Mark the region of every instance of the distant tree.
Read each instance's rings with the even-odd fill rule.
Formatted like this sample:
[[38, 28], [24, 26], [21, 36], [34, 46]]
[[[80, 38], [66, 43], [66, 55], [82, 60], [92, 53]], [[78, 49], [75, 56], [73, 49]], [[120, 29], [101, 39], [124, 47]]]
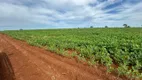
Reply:
[[126, 24], [123, 24], [124, 28], [129, 28], [131, 27]]
[[130, 26], [127, 26], [127, 28], [130, 28]]
[[20, 29], [21, 32], [23, 29]]
[[127, 24], [123, 24], [124, 28], [127, 28]]
[[105, 26], [105, 28], [108, 28], [108, 26]]
[[93, 26], [90, 26], [90, 28], [93, 28]]

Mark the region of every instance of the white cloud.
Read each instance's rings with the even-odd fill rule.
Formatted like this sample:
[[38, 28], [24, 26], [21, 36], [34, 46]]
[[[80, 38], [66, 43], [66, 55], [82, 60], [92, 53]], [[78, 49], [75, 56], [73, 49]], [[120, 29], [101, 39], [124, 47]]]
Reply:
[[89, 5], [87, 4], [97, 2], [97, 0], [57, 0], [59, 1], [55, 0], [50, 1], [52, 0], [48, 1], [50, 0], [44, 0], [45, 2], [50, 3], [50, 4], [55, 6], [60, 5], [60, 6], [65, 5]]
[[[142, 20], [141, 13], [142, 15], [142, 9], [141, 11], [142, 6], [142, 2], [140, 2], [134, 5], [126, 3], [123, 3], [123, 5], [118, 6], [107, 9], [103, 9], [109, 5], [117, 3], [123, 1], [121, 0], [110, 0], [102, 2], [99, 2], [99, 0], [51, 0], [40, 0], [42, 1], [36, 0], [18, 0], [20, 1], [14, 0], [1, 0], [0, 3], [0, 27], [5, 26], [12, 26], [10, 27], [17, 26], [28, 26], [40, 24], [49, 26], [50, 25], [54, 27], [84, 27], [92, 25], [101, 26], [107, 25], [110, 26], [119, 26], [125, 23], [132, 25], [140, 25]], [[111, 11], [116, 11], [116, 10], [120, 12], [118, 13], [107, 13]]]

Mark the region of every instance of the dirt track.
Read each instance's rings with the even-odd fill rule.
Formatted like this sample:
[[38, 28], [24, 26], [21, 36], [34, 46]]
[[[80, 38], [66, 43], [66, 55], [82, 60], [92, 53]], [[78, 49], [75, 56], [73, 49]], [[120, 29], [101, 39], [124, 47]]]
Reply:
[[26, 42], [21, 42], [23, 41], [16, 40], [6, 35], [2, 34], [0, 34], [0, 51], [7, 53], [13, 67], [14, 72], [15, 74], [16, 80], [123, 80], [111, 74], [107, 74], [105, 70], [106, 70], [105, 68], [101, 67], [100, 68], [96, 67], [91, 67], [87, 65], [78, 62], [74, 59], [71, 59], [60, 56], [45, 50], [40, 48], [28, 45]]

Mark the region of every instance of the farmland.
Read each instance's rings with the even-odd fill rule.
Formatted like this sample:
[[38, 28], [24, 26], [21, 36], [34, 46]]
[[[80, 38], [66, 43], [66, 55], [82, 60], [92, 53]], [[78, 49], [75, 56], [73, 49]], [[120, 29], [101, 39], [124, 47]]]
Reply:
[[[94, 65], [101, 64], [105, 65], [108, 69], [108, 72], [113, 72], [113, 71], [117, 72], [119, 76], [124, 75], [128, 76], [130, 78], [138, 78], [142, 77], [142, 29], [140, 28], [89, 28], [85, 29], [60, 29], [40, 30], [27, 30], [7, 31], [1, 32], [9, 35], [16, 39], [25, 41], [31, 45], [41, 47], [56, 53], [60, 55], [65, 56], [77, 57], [79, 60], [87, 62], [90, 65]], [[68, 51], [71, 51], [71, 54], [68, 54]]]

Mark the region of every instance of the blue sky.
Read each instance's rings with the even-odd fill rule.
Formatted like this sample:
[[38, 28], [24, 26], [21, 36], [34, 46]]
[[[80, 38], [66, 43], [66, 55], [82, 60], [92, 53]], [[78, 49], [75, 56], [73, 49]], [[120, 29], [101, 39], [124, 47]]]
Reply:
[[125, 23], [130, 25], [131, 26], [141, 26], [142, 24], [142, 0], [0, 0], [0, 30], [13, 29], [21, 29], [19, 28], [26, 29], [36, 29], [55, 28], [71, 28], [84, 27], [88, 27], [92, 25], [98, 27], [105, 26], [105, 25], [114, 27], [121, 26]]

